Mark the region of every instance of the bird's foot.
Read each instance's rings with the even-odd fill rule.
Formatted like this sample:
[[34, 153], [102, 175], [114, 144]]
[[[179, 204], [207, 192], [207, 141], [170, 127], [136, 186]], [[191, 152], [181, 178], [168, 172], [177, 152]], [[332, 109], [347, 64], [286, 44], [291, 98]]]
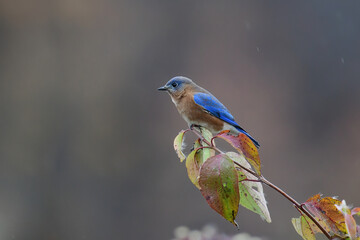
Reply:
[[194, 130], [194, 128], [199, 128], [199, 130], [201, 126], [200, 125], [192, 124], [189, 126], [190, 130]]

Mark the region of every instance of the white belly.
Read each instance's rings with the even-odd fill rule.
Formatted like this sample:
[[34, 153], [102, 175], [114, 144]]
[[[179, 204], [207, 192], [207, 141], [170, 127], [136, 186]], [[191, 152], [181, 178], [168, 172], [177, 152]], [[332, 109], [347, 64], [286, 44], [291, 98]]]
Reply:
[[236, 128], [229, 124], [225, 122], [224, 121], [223, 131], [226, 130], [231, 130], [229, 131], [235, 134], [238, 134], [239, 132]]

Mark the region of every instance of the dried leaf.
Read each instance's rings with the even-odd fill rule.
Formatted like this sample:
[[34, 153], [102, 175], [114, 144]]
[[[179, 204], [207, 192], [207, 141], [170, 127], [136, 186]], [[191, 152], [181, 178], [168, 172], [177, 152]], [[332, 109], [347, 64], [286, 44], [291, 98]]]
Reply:
[[[239, 184], [240, 204], [246, 208], [260, 215], [262, 219], [263, 219], [270, 223], [271, 219], [270, 215], [265, 198], [262, 185], [260, 182], [244, 181], [242, 180], [247, 179], [252, 180], [256, 180], [258, 179], [248, 172], [242, 170], [238, 170]], [[251, 167], [249, 163], [246, 160], [243, 155], [238, 154], [234, 152], [229, 152], [225, 154], [227, 154], [232, 160], [237, 162], [244, 167], [249, 168]]]
[[222, 138], [223, 139], [229, 143], [240, 153], [244, 155], [246, 159], [253, 167], [258, 174], [261, 175], [261, 164], [259, 155], [258, 150], [252, 141], [249, 137], [242, 133], [240, 133], [236, 136], [232, 135], [229, 130], [228, 130], [220, 132], [220, 133], [214, 137], [218, 138]]
[[174, 142], [174, 148], [180, 160], [180, 162], [183, 162], [185, 159], [186, 158], [185, 155], [182, 150], [183, 150], [183, 144], [185, 131], [183, 130], [181, 131], [180, 131], [178, 135], [175, 137]]
[[320, 224], [324, 227], [328, 229], [330, 233], [338, 235], [341, 237], [346, 237], [347, 230], [345, 223], [345, 219], [343, 215], [337, 208], [335, 205], [340, 205], [341, 203], [340, 201], [334, 198], [330, 197], [321, 198], [319, 193], [306, 201], [304, 204], [309, 211], [318, 219]]
[[232, 223], [237, 226], [235, 220], [238, 210], [239, 200], [238, 176], [234, 165], [231, 159], [224, 154], [219, 154], [208, 159], [202, 166], [200, 170], [200, 175], [199, 184], [201, 188], [201, 192], [204, 197], [211, 208], [212, 208], [226, 219]]

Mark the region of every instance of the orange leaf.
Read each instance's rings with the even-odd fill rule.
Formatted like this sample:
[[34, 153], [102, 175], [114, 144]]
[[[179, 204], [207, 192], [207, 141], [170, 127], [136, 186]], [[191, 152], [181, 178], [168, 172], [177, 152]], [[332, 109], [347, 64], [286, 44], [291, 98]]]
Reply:
[[347, 232], [344, 215], [340, 212], [336, 206], [341, 204], [341, 201], [334, 198], [330, 197], [321, 198], [320, 193], [307, 200], [304, 204], [311, 213], [319, 220], [320, 224], [326, 228], [326, 229], [330, 229], [332, 233], [345, 237]]

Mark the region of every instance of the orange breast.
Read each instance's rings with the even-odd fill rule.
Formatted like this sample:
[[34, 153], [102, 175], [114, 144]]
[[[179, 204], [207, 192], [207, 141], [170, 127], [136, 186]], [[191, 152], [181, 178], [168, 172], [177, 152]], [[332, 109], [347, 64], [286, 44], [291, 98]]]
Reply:
[[179, 112], [183, 117], [189, 124], [195, 124], [200, 125], [206, 128], [207, 128], [214, 133], [216, 132], [216, 133], [222, 130], [224, 125], [223, 121], [206, 112], [203, 108], [195, 103], [192, 94], [188, 94], [181, 99], [179, 99], [177, 106]]

